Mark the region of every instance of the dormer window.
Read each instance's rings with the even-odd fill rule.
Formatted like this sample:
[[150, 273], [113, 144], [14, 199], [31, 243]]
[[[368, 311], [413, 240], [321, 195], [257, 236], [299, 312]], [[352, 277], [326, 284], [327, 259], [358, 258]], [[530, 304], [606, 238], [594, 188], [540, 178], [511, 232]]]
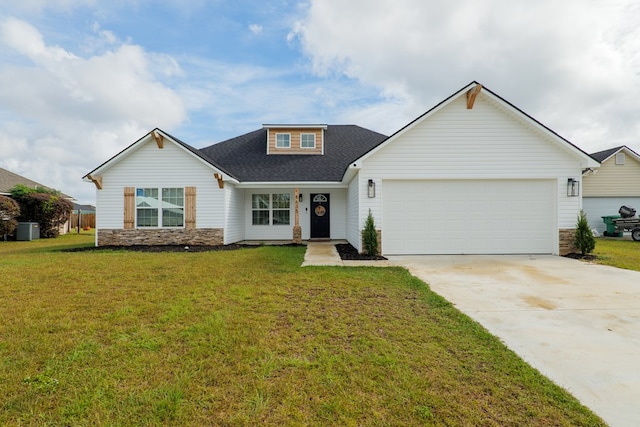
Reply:
[[291, 134], [287, 133], [277, 133], [276, 136], [276, 148], [290, 148], [291, 144]]
[[267, 130], [266, 137], [266, 150], [268, 155], [323, 155], [325, 147], [324, 142], [324, 136], [327, 129], [327, 125], [317, 124], [310, 124], [306, 125], [284, 124], [278, 125], [276, 124], [262, 125]]
[[301, 148], [313, 149], [316, 145], [315, 140], [316, 135], [312, 133], [302, 133], [301, 135], [301, 139], [300, 144]]

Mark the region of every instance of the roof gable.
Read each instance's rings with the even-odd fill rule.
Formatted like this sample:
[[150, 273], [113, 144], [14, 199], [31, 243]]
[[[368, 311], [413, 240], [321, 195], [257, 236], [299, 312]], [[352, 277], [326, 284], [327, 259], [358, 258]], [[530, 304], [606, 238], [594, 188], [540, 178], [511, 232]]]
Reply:
[[369, 157], [384, 147], [392, 143], [406, 133], [434, 115], [460, 97], [466, 97], [466, 104], [468, 109], [472, 109], [477, 96], [481, 93], [503, 109], [507, 111], [520, 120], [535, 128], [547, 136], [553, 142], [581, 160], [582, 168], [593, 167], [598, 167], [600, 164], [585, 152], [555, 132], [524, 112], [476, 81], [472, 82], [445, 99], [423, 114], [393, 134], [385, 141], [367, 153], [356, 161], [356, 166], [360, 165], [362, 161]]
[[224, 178], [235, 180], [233, 176], [226, 171], [204, 153], [199, 150], [163, 131], [158, 128], [155, 128], [111, 158], [87, 174], [82, 178], [86, 181], [93, 181], [101, 189], [101, 176], [106, 171], [128, 156], [132, 154], [145, 144], [154, 141], [158, 145], [158, 149], [163, 149], [164, 143], [172, 143], [188, 154], [193, 156], [203, 163], [211, 168], [224, 174]]
[[640, 163], [640, 155], [633, 150], [628, 147], [624, 145], [597, 152], [591, 154], [591, 158], [592, 157], [601, 163], [603, 163], [607, 161], [618, 153], [620, 152], [624, 152], [634, 158]]

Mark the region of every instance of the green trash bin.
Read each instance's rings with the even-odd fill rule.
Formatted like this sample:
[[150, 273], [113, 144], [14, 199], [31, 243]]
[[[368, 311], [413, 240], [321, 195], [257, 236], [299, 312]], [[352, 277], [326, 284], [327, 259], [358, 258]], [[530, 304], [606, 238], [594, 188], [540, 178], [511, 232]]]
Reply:
[[613, 220], [622, 217], [619, 215], [611, 215], [609, 216], [602, 216], [603, 221], [606, 225], [606, 230], [604, 233], [605, 236], [612, 237], [620, 237], [624, 236], [622, 232], [616, 232], [616, 226], [614, 221]]

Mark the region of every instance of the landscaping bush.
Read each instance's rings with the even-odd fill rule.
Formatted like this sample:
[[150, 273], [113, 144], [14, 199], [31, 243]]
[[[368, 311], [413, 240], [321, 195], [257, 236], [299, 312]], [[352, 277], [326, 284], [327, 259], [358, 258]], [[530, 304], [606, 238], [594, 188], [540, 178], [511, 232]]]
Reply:
[[20, 207], [16, 201], [9, 197], [0, 195], [0, 239], [4, 236], [11, 235], [16, 229], [18, 222], [16, 219], [20, 213]]
[[363, 232], [363, 243], [365, 252], [370, 255], [377, 255], [379, 251], [378, 244], [378, 234], [376, 230], [374, 220], [372, 214], [370, 209], [365, 224]]
[[589, 226], [586, 214], [581, 210], [578, 218], [575, 232], [574, 237], [574, 245], [580, 252], [583, 256], [587, 254], [592, 252], [595, 248], [596, 242], [592, 231]]
[[51, 238], [59, 236], [59, 227], [69, 220], [73, 207], [73, 203], [61, 196], [59, 192], [40, 188], [35, 189], [22, 185], [18, 185], [11, 190], [12, 197], [17, 201], [20, 207], [20, 214], [17, 220], [23, 222], [35, 222], [39, 223], [40, 229], [40, 237], [45, 238]]

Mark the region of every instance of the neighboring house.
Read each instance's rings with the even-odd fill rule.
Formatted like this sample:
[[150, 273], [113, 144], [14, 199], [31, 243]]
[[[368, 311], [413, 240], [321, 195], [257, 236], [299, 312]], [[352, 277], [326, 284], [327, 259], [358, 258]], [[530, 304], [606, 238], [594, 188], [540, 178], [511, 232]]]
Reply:
[[77, 230], [86, 227], [95, 228], [95, 207], [91, 205], [82, 204], [74, 203], [74, 207], [68, 223], [69, 229], [66, 231]]
[[52, 190], [51, 189], [39, 183], [5, 169], [0, 168], [0, 195], [11, 196], [11, 191], [15, 186], [20, 184], [28, 187], [35, 188], [43, 188], [48, 190]]
[[610, 149], [591, 154], [593, 158], [601, 162], [601, 167], [596, 170], [586, 169], [583, 174], [583, 207], [592, 228], [602, 234], [607, 229], [601, 217], [617, 215], [621, 206], [635, 207], [640, 213], [640, 155], [626, 146], [619, 146]]
[[[37, 182], [2, 168], [0, 168], [0, 195], [11, 196], [11, 190], [17, 185], [24, 185], [35, 189], [39, 188], [53, 191], [54, 189], [43, 185]], [[60, 234], [68, 233], [70, 226], [69, 220], [66, 223], [60, 226], [59, 230]], [[60, 193], [62, 197], [73, 200], [73, 198], [63, 193]]]
[[578, 213], [582, 207], [579, 192], [569, 193], [579, 185], [582, 169], [599, 167], [599, 163], [575, 146], [478, 83], [472, 82], [388, 138], [357, 126], [331, 125], [264, 125], [261, 129], [199, 150], [156, 128], [83, 178], [97, 186], [96, 245], [169, 244], [228, 244], [241, 241], [345, 239], [362, 251], [361, 231], [370, 210], [381, 235], [382, 254], [505, 254], [528, 253], [561, 254], [568, 251]]
[[96, 210], [94, 206], [90, 205], [74, 203], [73, 213], [79, 213], [83, 215], [95, 215]]

